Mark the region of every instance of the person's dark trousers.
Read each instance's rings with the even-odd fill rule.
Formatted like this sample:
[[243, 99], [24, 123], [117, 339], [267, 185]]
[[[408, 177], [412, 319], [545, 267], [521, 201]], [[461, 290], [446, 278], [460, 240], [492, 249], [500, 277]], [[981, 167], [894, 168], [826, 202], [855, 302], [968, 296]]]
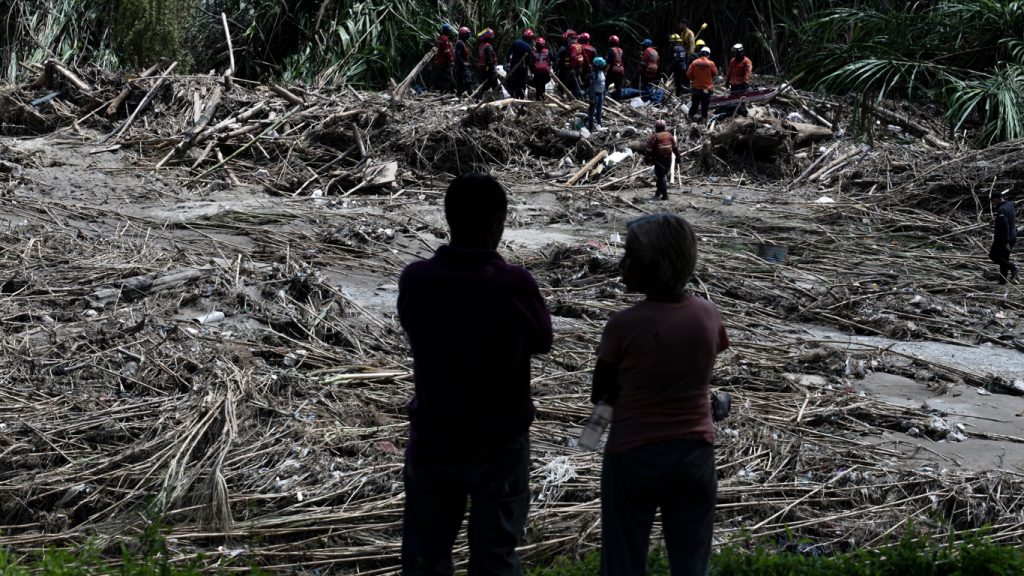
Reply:
[[477, 99], [482, 100], [487, 94], [489, 92], [498, 88], [499, 84], [498, 76], [496, 71], [483, 72], [482, 87], [477, 95]]
[[588, 129], [592, 131], [595, 129], [595, 124], [603, 124], [602, 114], [603, 116], [603, 105], [605, 94], [603, 93], [596, 93], [591, 101], [588, 113]]
[[693, 119], [699, 111], [705, 119], [708, 115], [710, 99], [710, 91], [696, 88], [692, 90], [691, 106], [689, 112], [690, 119]]
[[618, 99], [619, 95], [621, 95], [621, 91], [624, 87], [625, 79], [625, 75], [623, 74], [612, 72], [608, 72], [606, 75], [606, 86], [610, 86], [614, 85], [614, 89], [611, 93], [612, 97]]
[[522, 69], [517, 71], [511, 75], [507, 84], [511, 96], [518, 99], [524, 99], [526, 95], [528, 79], [528, 74], [526, 70]]
[[522, 567], [515, 549], [525, 528], [530, 501], [529, 480], [530, 452], [528, 434], [470, 461], [440, 464], [415, 464], [407, 462], [405, 466], [405, 502], [402, 549], [402, 576], [451, 576], [454, 572], [452, 550], [469, 502], [468, 542], [470, 553], [468, 572], [470, 576], [522, 576]]
[[641, 91], [654, 88], [657, 82], [657, 77], [645, 77], [641, 76], [640, 80], [641, 84]]
[[459, 70], [457, 68], [456, 72], [457, 94], [460, 98], [464, 95], [468, 95], [472, 93], [474, 89], [473, 84], [473, 80], [471, 72], [467, 69]]
[[998, 283], [1003, 284], [1008, 280], [1017, 276], [1019, 270], [1016, 264], [1011, 261], [1011, 251], [1007, 250], [1006, 246], [994, 245], [990, 248], [989, 257], [991, 261], [999, 266], [1000, 278]]
[[605, 453], [601, 481], [602, 528], [601, 576], [644, 576], [646, 572], [650, 535], [657, 510], [661, 510], [663, 530], [672, 576], [705, 576], [708, 572], [715, 512], [717, 485], [713, 446], [701, 440], [673, 440], [636, 447], [616, 454]]
[[532, 85], [536, 92], [536, 99], [540, 101], [544, 99], [544, 95], [546, 92], [546, 87], [550, 79], [550, 74], [543, 72], [535, 72], [532, 81]]
[[573, 70], [565, 71], [559, 74], [559, 80], [569, 89], [572, 96], [577, 99], [581, 99], [582, 94], [580, 81], [577, 73]]
[[730, 89], [730, 94], [737, 94], [747, 92], [749, 89], [749, 84], [740, 84], [736, 85], [732, 85]]
[[676, 71], [673, 76], [673, 82], [675, 86], [676, 95], [680, 97], [690, 92], [689, 80], [687, 79], [685, 71]]
[[443, 64], [435, 66], [435, 89], [440, 92], [444, 93], [451, 91], [452, 79], [452, 64]]
[[654, 168], [657, 185], [655, 198], [664, 200], [668, 200], [668, 186], [667, 179], [670, 169], [670, 159], [656, 159], [654, 162]]

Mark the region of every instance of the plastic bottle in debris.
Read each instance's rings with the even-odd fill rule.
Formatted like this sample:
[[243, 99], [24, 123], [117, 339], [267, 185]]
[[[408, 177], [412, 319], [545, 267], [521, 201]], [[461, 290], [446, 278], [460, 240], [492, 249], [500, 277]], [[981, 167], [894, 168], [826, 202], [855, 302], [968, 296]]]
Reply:
[[582, 432], [579, 442], [581, 449], [588, 451], [594, 451], [599, 447], [601, 439], [605, 431], [608, 427], [611, 421], [613, 411], [612, 406], [603, 402], [599, 402], [595, 407]]

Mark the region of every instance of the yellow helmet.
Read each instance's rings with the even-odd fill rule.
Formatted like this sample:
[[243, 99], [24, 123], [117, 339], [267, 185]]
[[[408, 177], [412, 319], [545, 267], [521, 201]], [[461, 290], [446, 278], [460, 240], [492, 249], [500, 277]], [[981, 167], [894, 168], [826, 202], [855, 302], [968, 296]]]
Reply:
[[679, 34], [673, 34], [669, 37], [670, 42], [682, 42], [682, 39]]
[[706, 44], [704, 40], [703, 40], [700, 39], [695, 42], [695, 47], [699, 48], [700, 47], [705, 46]]

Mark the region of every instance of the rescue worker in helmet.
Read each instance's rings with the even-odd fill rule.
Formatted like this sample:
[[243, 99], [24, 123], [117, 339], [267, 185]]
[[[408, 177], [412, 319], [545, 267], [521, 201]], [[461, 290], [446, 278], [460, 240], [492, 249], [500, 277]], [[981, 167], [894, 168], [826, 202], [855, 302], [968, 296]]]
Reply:
[[513, 44], [508, 53], [506, 61], [507, 70], [509, 70], [508, 79], [506, 85], [511, 96], [520, 99], [525, 99], [529, 74], [533, 66], [534, 51], [533, 46], [535, 35], [532, 29], [526, 29], [519, 38]]
[[594, 131], [602, 128], [603, 105], [604, 101], [606, 86], [606, 77], [605, 73], [606, 63], [605, 59], [601, 57], [595, 57], [592, 66], [591, 78], [589, 82], [588, 94], [590, 104], [588, 114], [588, 130]]
[[692, 121], [700, 111], [703, 118], [707, 120], [710, 99], [714, 86], [714, 78], [718, 73], [717, 65], [710, 59], [711, 50], [705, 46], [700, 49], [698, 58], [690, 64], [687, 75], [691, 82], [691, 94], [692, 98], [689, 114]]
[[732, 94], [746, 92], [749, 88], [752, 75], [752, 62], [744, 53], [744, 48], [742, 44], [738, 43], [732, 47], [732, 57], [729, 62], [728, 72], [726, 78], [726, 88], [730, 89]]
[[533, 58], [532, 71], [533, 75], [531, 84], [535, 90], [537, 100], [543, 100], [547, 85], [550, 81], [552, 68], [552, 57], [546, 41], [542, 36], [536, 39]]
[[688, 20], [684, 19], [680, 23], [680, 31], [679, 35], [687, 56], [691, 61], [696, 57], [695, 54], [697, 49], [695, 33], [690, 29]]
[[456, 90], [457, 95], [460, 99], [464, 94], [469, 94], [473, 92], [474, 86], [472, 67], [472, 59], [469, 41], [471, 33], [469, 27], [461, 26], [458, 31], [458, 39], [455, 44], [454, 51]]
[[607, 87], [615, 86], [611, 97], [618, 99], [625, 82], [624, 54], [622, 49], [619, 45], [621, 41], [617, 35], [610, 35], [608, 39], [609, 46], [606, 58], [607, 65], [606, 78]]
[[673, 155], [681, 162], [682, 158], [675, 137], [668, 131], [664, 120], [657, 120], [655, 124], [655, 132], [648, 137], [645, 155], [646, 162], [653, 165], [657, 183], [655, 199], [662, 200], [668, 200], [668, 184], [667, 179], [670, 169], [670, 165]]
[[669, 39], [672, 44], [672, 59], [670, 63], [670, 70], [675, 88], [676, 95], [681, 97], [690, 91], [689, 82], [686, 74], [689, 62], [682, 38], [679, 34], [672, 34]]
[[576, 32], [570, 29], [563, 33], [564, 44], [558, 52], [556, 60], [558, 78], [570, 92], [574, 99], [582, 99], [582, 80], [580, 75], [584, 67], [584, 63], [586, 58], [581, 45], [579, 44]]
[[578, 37], [579, 44], [584, 54], [584, 58], [583, 69], [581, 70], [580, 77], [583, 82], [582, 88], [585, 93], [589, 93], [589, 83], [591, 78], [594, 60], [597, 56], [596, 48], [590, 44], [591, 36], [586, 32], [581, 32]]
[[494, 29], [487, 28], [478, 34], [477, 63], [477, 68], [480, 75], [482, 87], [477, 99], [483, 99], [488, 92], [499, 88], [499, 84], [497, 72], [497, 63], [496, 52], [492, 44], [494, 39], [495, 34]]
[[449, 23], [444, 23], [441, 28], [441, 32], [436, 42], [436, 53], [434, 59], [435, 77], [435, 89], [443, 93], [451, 90], [454, 59], [454, 52], [451, 40], [454, 31]]
[[658, 82], [659, 64], [659, 55], [650, 38], [647, 38], [642, 41], [641, 45], [643, 49], [641, 56], [640, 71], [640, 84], [641, 90], [651, 88]]

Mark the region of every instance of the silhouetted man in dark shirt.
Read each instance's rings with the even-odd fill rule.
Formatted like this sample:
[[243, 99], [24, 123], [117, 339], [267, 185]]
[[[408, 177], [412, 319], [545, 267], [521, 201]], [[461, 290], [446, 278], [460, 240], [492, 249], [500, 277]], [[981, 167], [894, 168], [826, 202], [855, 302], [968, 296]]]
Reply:
[[530, 355], [549, 351], [552, 343], [551, 319], [534, 280], [525, 269], [507, 264], [496, 250], [504, 230], [507, 207], [506, 192], [494, 178], [480, 174], [465, 174], [453, 180], [445, 195], [445, 214], [451, 233], [451, 244], [440, 247], [431, 259], [410, 264], [403, 272], [399, 282], [398, 312], [400, 321], [408, 336], [414, 360], [415, 395], [409, 405], [411, 428], [406, 454], [405, 477], [406, 500], [403, 527], [403, 575], [453, 575], [452, 549], [466, 511], [467, 498], [471, 503], [468, 530], [470, 554], [469, 574], [520, 575], [523, 571], [514, 549], [525, 526], [530, 499], [528, 430], [536, 412], [530, 393]]
[[993, 242], [989, 255], [991, 261], [999, 265], [1000, 273], [999, 284], [1005, 284], [1009, 281], [1013, 281], [1018, 276], [1018, 267], [1011, 259], [1011, 252], [1017, 240], [1017, 233], [1015, 217], [1015, 208], [1013, 202], [1009, 200], [1005, 192], [992, 194], [992, 205], [996, 210]]

